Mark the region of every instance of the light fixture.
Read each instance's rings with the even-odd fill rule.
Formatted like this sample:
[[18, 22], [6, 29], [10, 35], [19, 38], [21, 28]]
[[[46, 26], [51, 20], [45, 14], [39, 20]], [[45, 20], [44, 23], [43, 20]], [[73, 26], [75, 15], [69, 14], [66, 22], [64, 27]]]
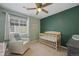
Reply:
[[43, 10], [41, 8], [37, 8], [37, 11], [41, 12]]
[[36, 15], [38, 15], [38, 13], [42, 11], [47, 14], [48, 14], [48, 11], [44, 9], [43, 8], [48, 6], [52, 4], [53, 3], [43, 3], [45, 4], [41, 3], [35, 3], [36, 7], [32, 8], [30, 8], [22, 7], [25, 8], [27, 10], [36, 10]]

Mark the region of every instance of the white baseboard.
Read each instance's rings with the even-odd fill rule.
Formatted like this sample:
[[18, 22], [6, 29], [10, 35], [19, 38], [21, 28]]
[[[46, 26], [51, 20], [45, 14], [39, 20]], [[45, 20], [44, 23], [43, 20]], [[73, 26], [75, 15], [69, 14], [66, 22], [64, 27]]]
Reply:
[[33, 39], [33, 40], [30, 41], [32, 42], [38, 42], [38, 40], [37, 39]]
[[69, 48], [62, 46], [61, 45], [62, 48], [67, 49]]

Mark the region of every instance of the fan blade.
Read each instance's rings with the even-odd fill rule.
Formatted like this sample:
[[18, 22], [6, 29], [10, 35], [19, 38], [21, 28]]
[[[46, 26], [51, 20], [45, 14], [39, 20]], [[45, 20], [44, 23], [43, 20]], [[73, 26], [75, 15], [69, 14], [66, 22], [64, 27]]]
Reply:
[[43, 7], [45, 7], [51, 5], [53, 3], [47, 3], [42, 6]]
[[36, 15], [38, 15], [39, 11], [38, 12], [37, 10]]
[[27, 10], [33, 10], [37, 8], [35, 8], [27, 8]]
[[30, 8], [22, 7], [28, 10], [32, 10], [37, 8]]
[[42, 10], [43, 12], [47, 13], [49, 12], [43, 9]]
[[42, 6], [42, 3], [36, 3], [36, 7], [39, 8]]

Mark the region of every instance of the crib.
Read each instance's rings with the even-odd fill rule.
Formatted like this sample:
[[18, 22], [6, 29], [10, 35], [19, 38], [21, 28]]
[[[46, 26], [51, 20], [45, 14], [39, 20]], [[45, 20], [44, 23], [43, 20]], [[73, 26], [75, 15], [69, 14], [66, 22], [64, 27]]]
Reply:
[[52, 31], [48, 31], [44, 33], [40, 33], [39, 40], [40, 42], [48, 46], [55, 48], [57, 51], [59, 47], [60, 47], [61, 43], [61, 33], [59, 32]]

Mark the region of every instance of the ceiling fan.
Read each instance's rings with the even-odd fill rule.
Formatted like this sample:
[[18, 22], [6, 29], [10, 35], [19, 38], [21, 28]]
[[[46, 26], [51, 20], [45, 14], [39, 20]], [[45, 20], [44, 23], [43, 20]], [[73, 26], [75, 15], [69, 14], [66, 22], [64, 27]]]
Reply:
[[27, 8], [25, 6], [22, 8], [25, 8], [27, 10], [35, 10], [36, 9], [37, 13], [36, 11], [36, 15], [38, 15], [38, 13], [42, 11], [48, 14], [48, 11], [44, 9], [43, 8], [52, 4], [53, 3], [44, 3], [46, 4], [38, 3], [34, 3], [36, 4], [36, 8]]

